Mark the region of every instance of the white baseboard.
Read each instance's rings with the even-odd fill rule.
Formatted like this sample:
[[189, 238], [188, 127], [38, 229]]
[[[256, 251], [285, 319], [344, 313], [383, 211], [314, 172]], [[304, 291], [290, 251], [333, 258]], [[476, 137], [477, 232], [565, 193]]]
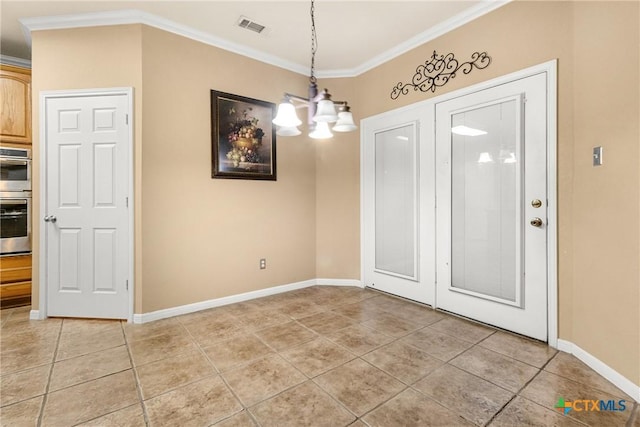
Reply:
[[640, 386], [635, 384], [612, 368], [583, 349], [573, 343], [562, 339], [558, 339], [558, 344], [557, 349], [564, 352], [572, 354], [625, 393], [632, 397], [636, 402], [640, 402]]
[[364, 288], [362, 281], [353, 279], [333, 279], [319, 278], [315, 280], [315, 284], [323, 286], [352, 286], [357, 287]]
[[40, 316], [39, 310], [31, 310], [29, 315], [29, 319], [32, 320], [42, 320]]
[[133, 323], [144, 323], [199, 311], [258, 298], [318, 285], [353, 286], [362, 287], [361, 281], [357, 280], [331, 279], [310, 279], [310, 280], [284, 285], [259, 290], [215, 299], [159, 310], [147, 313], [137, 314], [133, 314]]

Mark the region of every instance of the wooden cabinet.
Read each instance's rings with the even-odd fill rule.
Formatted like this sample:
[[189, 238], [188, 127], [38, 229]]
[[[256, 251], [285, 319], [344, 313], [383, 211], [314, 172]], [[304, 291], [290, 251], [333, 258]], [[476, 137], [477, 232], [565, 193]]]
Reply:
[[10, 256], [0, 257], [0, 306], [3, 308], [22, 305], [28, 305], [31, 301], [32, 255], [28, 255]]
[[[11, 146], [22, 144], [31, 145], [32, 141], [31, 122], [31, 70], [3, 64], [0, 67], [0, 143]], [[31, 277], [32, 255], [25, 255], [0, 257], [0, 308], [31, 304]]]
[[7, 65], [0, 65], [0, 142], [27, 144], [31, 144], [32, 140], [31, 123], [31, 70]]

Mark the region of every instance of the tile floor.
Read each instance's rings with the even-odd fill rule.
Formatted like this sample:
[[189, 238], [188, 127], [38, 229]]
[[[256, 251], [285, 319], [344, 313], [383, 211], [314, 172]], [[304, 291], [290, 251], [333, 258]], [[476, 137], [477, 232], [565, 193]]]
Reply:
[[[313, 287], [141, 325], [110, 321], [68, 319], [28, 320], [29, 308], [1, 310], [0, 418], [2, 426], [295, 426], [457, 426], [580, 425], [640, 427], [639, 405], [575, 358], [538, 343], [373, 291], [339, 287]], [[553, 408], [559, 399], [626, 399], [627, 410], [616, 412], [570, 412], [566, 417]]]

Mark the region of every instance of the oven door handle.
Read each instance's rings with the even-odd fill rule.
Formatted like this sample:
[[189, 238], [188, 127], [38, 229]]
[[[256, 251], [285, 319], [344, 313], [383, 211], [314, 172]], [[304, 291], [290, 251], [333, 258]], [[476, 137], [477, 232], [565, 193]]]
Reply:
[[26, 204], [26, 199], [8, 199], [2, 198], [0, 201], [2, 204], [7, 205], [15, 205]]
[[26, 166], [30, 163], [29, 162], [28, 160], [23, 160], [4, 158], [0, 158], [0, 162], [5, 163], [16, 165], [21, 165]]
[[4, 214], [0, 214], [0, 216], [2, 219], [6, 219], [23, 217], [27, 215], [26, 213], [10, 213]]

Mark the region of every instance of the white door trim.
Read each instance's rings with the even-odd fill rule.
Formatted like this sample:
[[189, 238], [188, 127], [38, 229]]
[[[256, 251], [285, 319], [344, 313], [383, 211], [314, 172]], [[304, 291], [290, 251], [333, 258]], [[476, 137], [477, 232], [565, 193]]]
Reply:
[[[558, 293], [557, 270], [557, 60], [552, 60], [525, 69], [432, 98], [370, 117], [362, 120], [369, 120], [385, 116], [390, 113], [398, 113], [419, 107], [423, 107], [434, 114], [428, 122], [433, 124], [435, 120], [435, 104], [472, 93], [538, 74], [546, 73], [547, 105], [547, 168], [548, 222], [547, 226], [548, 238], [547, 263], [548, 267], [547, 280], [547, 302], [548, 344], [556, 349], [558, 342]], [[364, 203], [364, 146], [365, 142], [364, 126], [361, 126], [360, 151], [360, 197], [361, 207], [360, 214], [361, 236], [361, 279], [365, 278], [365, 263], [363, 254], [365, 253], [365, 213], [363, 209]], [[429, 133], [430, 137], [435, 139], [435, 125]], [[435, 301], [435, 285], [434, 290], [433, 301]]]
[[106, 88], [71, 90], [44, 91], [40, 92], [40, 115], [39, 126], [40, 132], [39, 151], [39, 170], [40, 174], [39, 183], [40, 192], [39, 197], [39, 206], [40, 210], [38, 218], [32, 217], [40, 223], [39, 232], [39, 294], [38, 319], [45, 319], [47, 315], [48, 284], [47, 279], [47, 235], [42, 219], [42, 212], [46, 212], [47, 196], [47, 144], [47, 100], [58, 98], [83, 97], [112, 95], [126, 95], [128, 100], [127, 113], [129, 120], [128, 150], [129, 158], [129, 204], [128, 215], [129, 231], [128, 240], [129, 256], [128, 281], [129, 285], [128, 289], [129, 307], [128, 322], [133, 322], [135, 286], [134, 277], [134, 224], [134, 156], [133, 87], [119, 87], [117, 88]]

